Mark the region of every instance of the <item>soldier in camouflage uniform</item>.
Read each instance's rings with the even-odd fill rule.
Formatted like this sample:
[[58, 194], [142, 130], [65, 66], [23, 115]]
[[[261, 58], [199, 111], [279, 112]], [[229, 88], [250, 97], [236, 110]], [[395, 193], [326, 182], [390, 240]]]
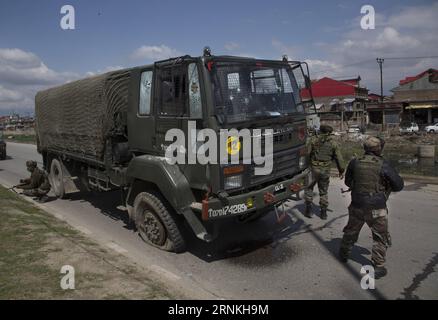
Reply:
[[398, 174], [381, 155], [384, 144], [383, 140], [375, 137], [369, 137], [364, 144], [365, 153], [362, 157], [351, 160], [346, 171], [345, 184], [350, 188], [351, 192], [352, 201], [349, 208], [349, 219], [347, 224], [343, 231], [344, 233], [340, 249], [340, 258], [343, 262], [347, 262], [353, 246], [357, 240], [362, 227], [365, 223], [371, 228], [373, 239], [372, 260], [375, 270], [375, 278], [377, 279], [386, 275], [387, 271], [384, 265], [385, 261], [386, 251], [391, 242], [388, 230], [388, 210], [386, 204], [391, 191], [402, 191], [404, 184], [403, 180]]
[[309, 147], [311, 167], [314, 180], [305, 192], [305, 204], [306, 202], [305, 217], [312, 218], [312, 212], [313, 190], [316, 183], [318, 185], [320, 200], [320, 215], [321, 219], [327, 219], [328, 197], [328, 190], [330, 179], [331, 161], [335, 161], [341, 178], [343, 177], [344, 169], [343, 159], [338, 146], [332, 139], [331, 135], [333, 128], [329, 126], [323, 125], [320, 128], [320, 134], [313, 137], [309, 140]]
[[26, 161], [27, 170], [31, 173], [31, 177], [27, 179], [21, 179], [20, 181], [21, 185], [17, 186], [17, 188], [23, 189], [23, 195], [29, 196], [36, 197], [38, 201], [42, 202], [46, 202], [48, 199], [47, 195], [50, 190], [50, 184], [46, 172], [42, 170], [37, 167], [37, 163], [34, 161]]

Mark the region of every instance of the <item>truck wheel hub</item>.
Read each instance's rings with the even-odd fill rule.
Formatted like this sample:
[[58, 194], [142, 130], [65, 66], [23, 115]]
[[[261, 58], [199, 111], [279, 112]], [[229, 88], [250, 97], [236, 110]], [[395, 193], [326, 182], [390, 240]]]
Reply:
[[160, 246], [163, 245], [166, 239], [165, 228], [155, 215], [147, 209], [144, 213], [144, 221], [142, 227], [142, 233], [146, 236], [148, 240], [155, 244]]

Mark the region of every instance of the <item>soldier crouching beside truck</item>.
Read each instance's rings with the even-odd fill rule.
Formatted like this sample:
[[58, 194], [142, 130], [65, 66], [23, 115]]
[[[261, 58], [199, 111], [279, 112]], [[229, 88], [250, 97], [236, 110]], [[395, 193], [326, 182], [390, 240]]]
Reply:
[[39, 202], [47, 202], [48, 200], [47, 195], [51, 188], [48, 177], [45, 171], [42, 170], [37, 167], [37, 163], [34, 161], [27, 161], [26, 164], [27, 169], [31, 174], [30, 178], [20, 180], [20, 184], [16, 187], [23, 190], [23, 194], [27, 196], [36, 197]]
[[391, 242], [388, 230], [388, 211], [386, 203], [391, 191], [397, 192], [402, 190], [404, 186], [404, 181], [399, 175], [381, 155], [384, 145], [384, 140], [374, 137], [368, 137], [364, 144], [365, 153], [362, 157], [351, 160], [347, 168], [345, 179], [345, 184], [350, 188], [352, 201], [349, 207], [349, 219], [347, 224], [343, 231], [344, 233], [339, 253], [341, 261], [347, 262], [353, 246], [357, 240], [362, 227], [365, 223], [369, 226], [372, 232], [373, 241], [372, 256], [372, 262], [375, 269], [375, 278], [377, 279], [386, 275], [387, 271], [384, 265], [386, 257], [386, 251]]

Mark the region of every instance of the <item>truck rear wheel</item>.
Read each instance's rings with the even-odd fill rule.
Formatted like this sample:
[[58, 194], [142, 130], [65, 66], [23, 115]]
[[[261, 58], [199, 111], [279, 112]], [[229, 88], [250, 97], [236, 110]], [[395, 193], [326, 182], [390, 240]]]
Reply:
[[185, 251], [185, 241], [174, 220], [166, 206], [160, 198], [153, 194], [148, 192], [142, 192], [137, 195], [134, 202], [134, 217], [136, 226], [140, 236], [144, 241], [153, 246], [166, 251], [181, 252]]
[[62, 166], [59, 160], [55, 159], [53, 159], [51, 163], [49, 176], [50, 178], [50, 182], [53, 190], [56, 196], [61, 199], [65, 197], [64, 179], [63, 174]]

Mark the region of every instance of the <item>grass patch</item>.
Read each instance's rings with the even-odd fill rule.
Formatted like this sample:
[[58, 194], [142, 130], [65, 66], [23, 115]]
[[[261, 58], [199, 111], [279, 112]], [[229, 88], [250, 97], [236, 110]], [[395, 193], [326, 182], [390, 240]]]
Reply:
[[[0, 186], [0, 299], [170, 299], [175, 297], [157, 283], [149, 279], [146, 271], [136, 266], [125, 257], [108, 250], [86, 237], [63, 222], [57, 219], [23, 199], [16, 194]], [[72, 265], [75, 269], [75, 290], [63, 290], [60, 286], [61, 279], [64, 275], [59, 273], [63, 265]]]
[[5, 135], [4, 137], [6, 141], [22, 143], [36, 144], [36, 137], [34, 134], [30, 135], [26, 134], [7, 134], [9, 135]]

